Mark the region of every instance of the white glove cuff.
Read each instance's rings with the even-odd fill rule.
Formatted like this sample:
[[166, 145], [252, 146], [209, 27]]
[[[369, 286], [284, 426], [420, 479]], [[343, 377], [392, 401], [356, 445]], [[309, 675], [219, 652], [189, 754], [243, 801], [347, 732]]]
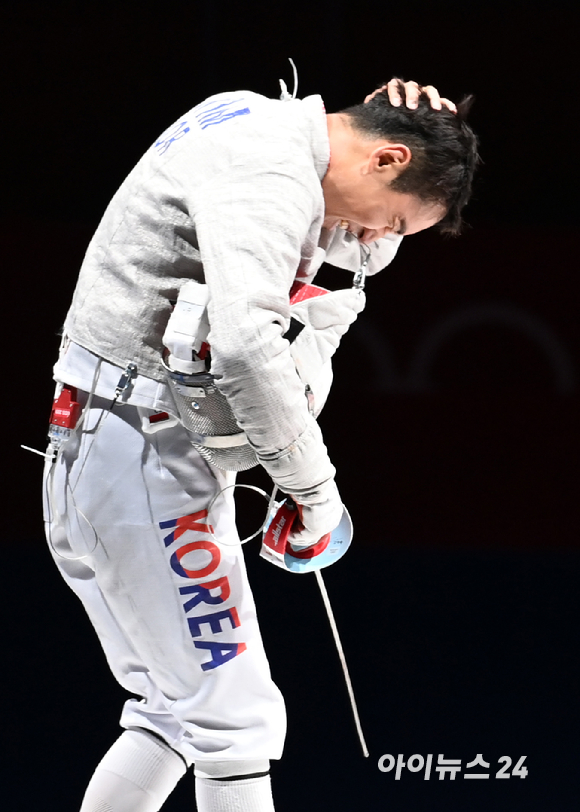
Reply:
[[322, 434], [316, 421], [312, 417], [306, 429], [295, 442], [276, 454], [265, 457], [259, 457], [259, 461], [275, 483], [285, 493], [291, 495], [302, 505], [317, 504], [320, 500], [320, 490], [323, 485], [334, 478], [335, 469], [330, 460], [322, 438]]

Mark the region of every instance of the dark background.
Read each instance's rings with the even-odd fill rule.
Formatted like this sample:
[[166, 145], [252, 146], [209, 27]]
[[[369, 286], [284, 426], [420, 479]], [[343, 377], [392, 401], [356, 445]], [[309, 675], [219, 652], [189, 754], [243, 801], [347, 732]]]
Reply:
[[[96, 639], [76, 600], [61, 583], [44, 546], [39, 500], [41, 460], [17, 448], [21, 442], [42, 449], [51, 395], [51, 365], [83, 252], [110, 196], [145, 149], [176, 117], [211, 93], [243, 87], [277, 97], [279, 76], [292, 86], [288, 55], [298, 63], [301, 96], [320, 92], [330, 112], [356, 102], [392, 74], [434, 85], [455, 101], [468, 91], [477, 95], [471, 121], [481, 138], [482, 165], [464, 236], [449, 240], [429, 232], [406, 239], [393, 265], [368, 283], [368, 307], [337, 355], [335, 388], [321, 420], [355, 526], [355, 543], [346, 560], [324, 573], [345, 645], [372, 758], [360, 756], [337, 660], [313, 577], [293, 578], [258, 559], [256, 543], [248, 545], [248, 563], [274, 675], [287, 698], [290, 720], [286, 757], [273, 767], [277, 808], [414, 811], [577, 809], [578, 723], [578, 579], [580, 574], [578, 496], [580, 335], [578, 326], [577, 13], [571, 3], [489, 2], [295, 2], [282, 5], [223, 2], [21, 2], [1, 13], [3, 139], [1, 231], [5, 313], [4, 439], [11, 455], [4, 469], [3, 625], [7, 641], [2, 680], [7, 809], [77, 809], [95, 764], [114, 738], [123, 693], [109, 676]], [[382, 753], [433, 754], [470, 762], [479, 751], [491, 765], [490, 781], [423, 781], [420, 774], [381, 774], [376, 765]], [[528, 778], [496, 779], [499, 756], [527, 756]], [[164, 809], [174, 812], [191, 808], [191, 778], [184, 779]], [[333, 287], [349, 284], [347, 275], [324, 268], [319, 280]]]

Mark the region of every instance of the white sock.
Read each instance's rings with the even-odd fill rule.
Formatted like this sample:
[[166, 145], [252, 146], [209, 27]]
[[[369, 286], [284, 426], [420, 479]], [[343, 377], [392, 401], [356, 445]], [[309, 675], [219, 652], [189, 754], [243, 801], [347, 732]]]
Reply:
[[274, 812], [270, 781], [270, 775], [255, 778], [228, 780], [220, 780], [196, 777], [195, 781], [197, 806], [198, 812]]
[[124, 732], [105, 755], [95, 771], [86, 791], [80, 812], [157, 812], [160, 808], [186, 770], [185, 762], [175, 751], [146, 731], [130, 730]]

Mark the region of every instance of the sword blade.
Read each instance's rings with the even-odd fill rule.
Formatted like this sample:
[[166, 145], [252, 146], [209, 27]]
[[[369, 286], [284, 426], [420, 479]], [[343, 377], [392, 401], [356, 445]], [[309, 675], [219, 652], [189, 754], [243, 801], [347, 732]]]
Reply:
[[335, 643], [341, 664], [349, 696], [356, 728], [364, 757], [369, 757], [369, 753], [363, 733], [357, 706], [347, 664], [330, 601], [320, 570], [316, 570], [315, 574], [332, 631]]

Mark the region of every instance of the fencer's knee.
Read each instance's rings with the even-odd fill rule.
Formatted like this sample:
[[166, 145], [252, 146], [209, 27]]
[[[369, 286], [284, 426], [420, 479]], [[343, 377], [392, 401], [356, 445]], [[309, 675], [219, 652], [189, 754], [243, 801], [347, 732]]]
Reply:
[[182, 753], [173, 747], [158, 733], [149, 729], [138, 727], [130, 727], [126, 730], [145, 736], [154, 741], [159, 745], [163, 747], [168, 751], [179, 757], [183, 762], [186, 769], [189, 769], [193, 761], [187, 759]]
[[248, 779], [265, 776], [269, 774], [270, 763], [268, 759], [252, 760], [208, 761], [199, 761], [194, 764], [194, 773], [196, 777], [221, 781]]

